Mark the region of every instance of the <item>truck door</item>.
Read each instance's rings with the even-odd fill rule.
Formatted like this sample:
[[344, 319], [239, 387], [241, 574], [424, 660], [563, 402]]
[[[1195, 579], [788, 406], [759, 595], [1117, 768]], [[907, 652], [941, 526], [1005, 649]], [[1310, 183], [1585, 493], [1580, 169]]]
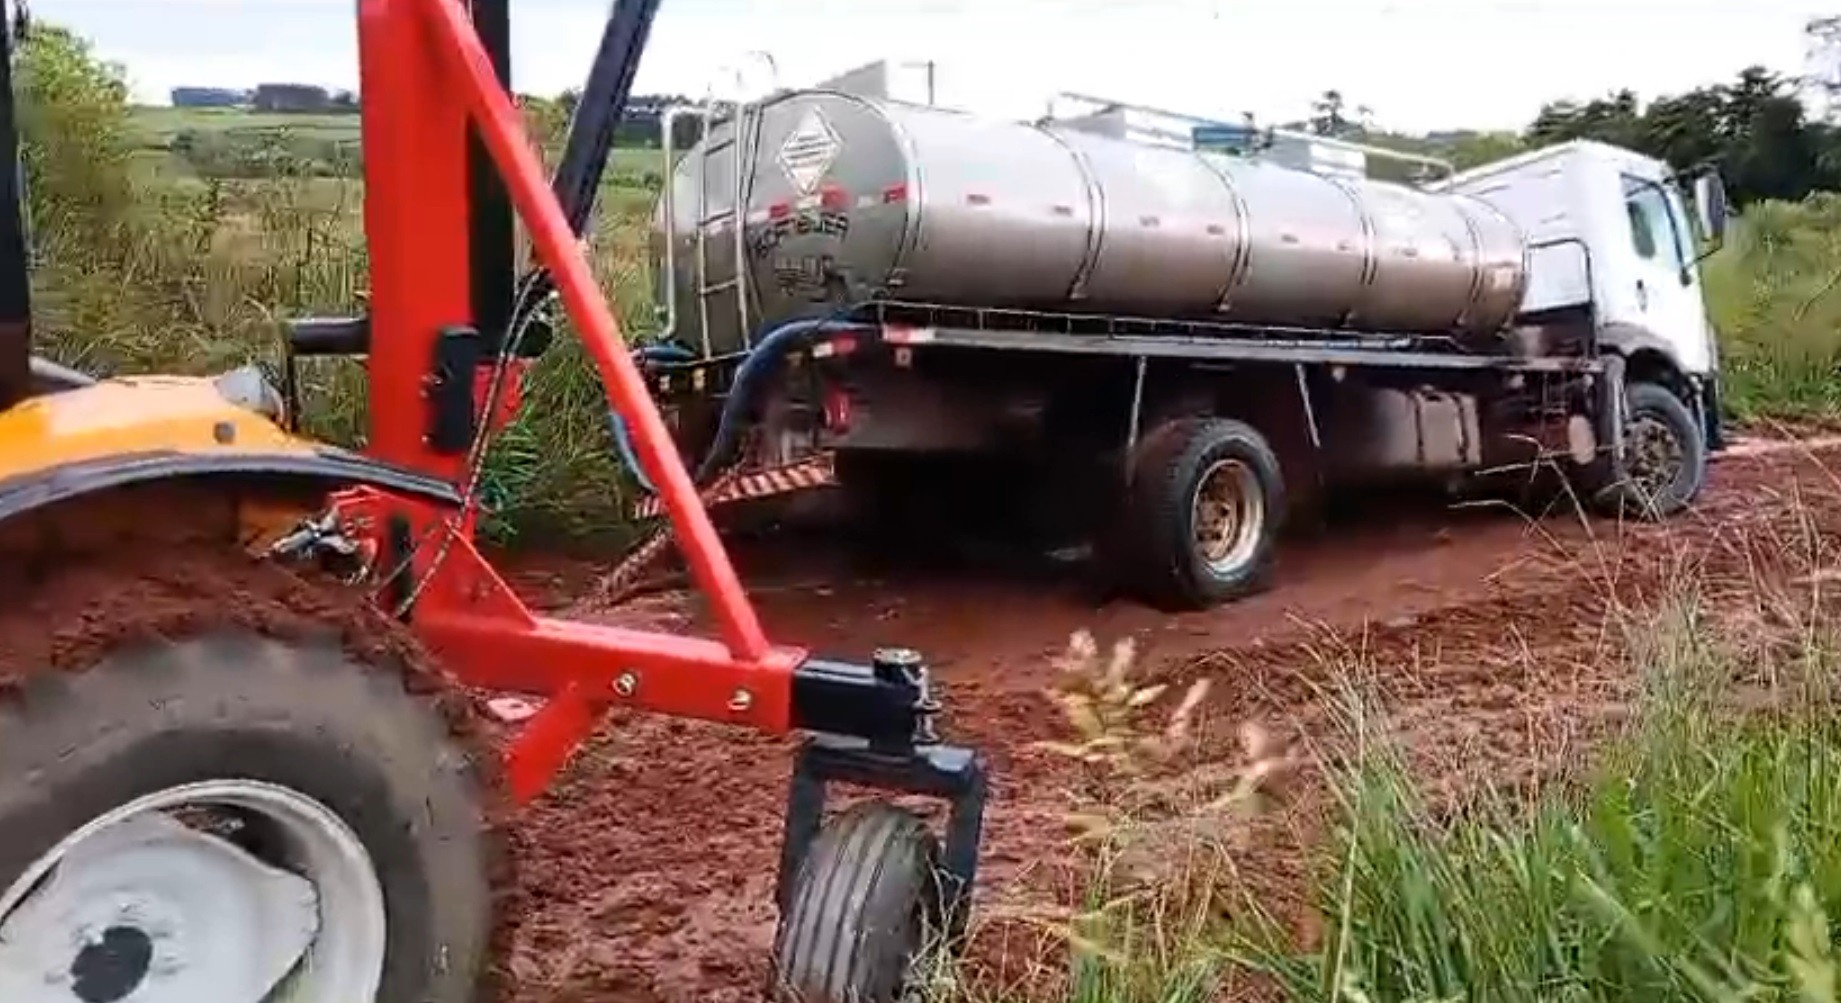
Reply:
[[1655, 181], [1623, 175], [1626, 217], [1635, 254], [1632, 268], [1616, 270], [1617, 278], [1629, 283], [1627, 288], [1617, 291], [1616, 298], [1631, 304], [1628, 315], [1665, 343], [1679, 366], [1688, 373], [1706, 373], [1712, 366], [1710, 331], [1705, 315], [1700, 280], [1692, 265], [1691, 236], [1677, 194]]

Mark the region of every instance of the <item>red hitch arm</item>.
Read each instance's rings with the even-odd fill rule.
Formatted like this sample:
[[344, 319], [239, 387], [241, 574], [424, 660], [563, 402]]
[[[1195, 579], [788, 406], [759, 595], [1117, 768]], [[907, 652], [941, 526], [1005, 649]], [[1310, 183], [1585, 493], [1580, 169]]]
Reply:
[[[390, 583], [415, 632], [457, 677], [471, 686], [546, 696], [546, 706], [523, 729], [507, 753], [514, 792], [521, 798], [537, 795], [611, 705], [783, 733], [798, 726], [793, 681], [806, 652], [770, 644], [620, 333], [522, 125], [522, 116], [499, 81], [479, 36], [458, 0], [359, 0], [368, 242], [373, 286], [369, 318], [370, 452], [377, 458], [460, 484], [471, 478], [448, 425], [455, 380], [477, 376], [448, 371], [445, 352], [463, 344], [475, 310], [470, 298], [468, 123], [473, 123], [606, 386], [609, 403], [633, 428], [640, 461], [657, 486], [696, 582], [713, 607], [721, 640], [540, 617], [526, 607], [472, 544], [472, 514], [365, 491], [348, 492], [337, 504], [386, 556], [380, 566], [412, 569]], [[826, 675], [815, 683], [821, 693], [838, 680]], [[856, 705], [849, 695], [821, 707]]]
[[459, 0], [359, 0], [368, 240], [373, 291], [369, 316], [370, 452], [379, 458], [449, 482], [470, 481], [466, 432], [478, 421], [464, 409], [494, 333], [477, 331], [469, 227], [470, 121], [481, 139], [606, 386], [609, 403], [634, 431], [641, 465], [657, 486], [697, 584], [713, 604], [723, 641], [540, 617], [528, 609], [472, 544], [471, 512], [360, 489], [336, 500], [343, 514], [378, 546], [384, 568], [410, 567], [387, 583], [416, 633], [460, 679], [476, 687], [545, 695], [549, 700], [506, 753], [513, 794], [524, 800], [539, 793], [612, 704], [783, 734], [794, 729], [815, 733], [795, 759], [781, 853], [781, 906], [819, 829], [828, 784], [847, 783], [945, 799], [952, 804], [941, 863], [954, 880], [948, 892], [949, 930], [957, 930], [975, 873], [985, 793], [984, 767], [972, 752], [939, 743], [927, 667], [917, 653], [885, 649], [868, 665], [808, 659], [804, 650], [770, 645], [593, 277], [586, 258], [525, 134], [519, 114]]
[[697, 583], [713, 603], [725, 643], [739, 660], [759, 661], [770, 649], [762, 628], [666, 427], [626, 347], [616, 320], [525, 136], [520, 114], [496, 78], [487, 55], [458, 0], [417, 0], [435, 37], [435, 45], [508, 186], [514, 204], [531, 233], [539, 259], [553, 273], [566, 308], [605, 385], [611, 406], [634, 427], [638, 458], [657, 487]]

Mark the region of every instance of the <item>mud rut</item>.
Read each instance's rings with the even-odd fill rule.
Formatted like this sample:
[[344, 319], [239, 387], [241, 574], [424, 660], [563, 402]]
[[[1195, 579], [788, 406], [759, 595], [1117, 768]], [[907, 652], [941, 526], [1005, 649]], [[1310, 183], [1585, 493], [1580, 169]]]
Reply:
[[[1594, 734], [1618, 720], [1633, 689], [1607, 599], [1639, 604], [1692, 576], [1723, 616], [1769, 619], [1779, 613], [1755, 595], [1754, 581], [1806, 584], [1809, 564], [1836, 566], [1829, 548], [1841, 540], [1841, 444], [1743, 451], [1715, 465], [1708, 494], [1693, 514], [1664, 527], [1583, 524], [1563, 513], [1536, 522], [1499, 510], [1409, 510], [1289, 544], [1273, 591], [1208, 614], [1166, 616], [1125, 602], [1100, 605], [1054, 573], [865, 568], [835, 549], [771, 539], [738, 547], [743, 573], [776, 639], [861, 656], [877, 644], [902, 643], [926, 651], [944, 684], [948, 734], [985, 750], [996, 773], [979, 907], [1053, 901], [1065, 887], [1062, 815], [1073, 805], [1069, 764], [1028, 746], [1060, 735], [1060, 718], [1043, 694], [1071, 632], [1086, 627], [1105, 645], [1122, 636], [1137, 639], [1139, 678], [1212, 679], [1207, 728], [1185, 766], [1192, 775], [1233, 770], [1241, 755], [1237, 724], [1257, 720], [1283, 742], [1321, 733], [1329, 713], [1322, 688], [1343, 664], [1359, 663], [1387, 697], [1392, 722], [1433, 784], [1526, 779], [1581, 760]], [[514, 1003], [715, 1002], [759, 999], [774, 921], [771, 894], [788, 744], [702, 724], [626, 715], [612, 719], [559, 785], [515, 823], [520, 881], [507, 999]], [[701, 612], [695, 597], [666, 593], [608, 611], [573, 609], [569, 615], [694, 629]], [[520, 568], [514, 576], [535, 602], [555, 608], [595, 577], [596, 567], [557, 563]], [[1277, 895], [1294, 889], [1309, 827], [1304, 811], [1261, 859]]]

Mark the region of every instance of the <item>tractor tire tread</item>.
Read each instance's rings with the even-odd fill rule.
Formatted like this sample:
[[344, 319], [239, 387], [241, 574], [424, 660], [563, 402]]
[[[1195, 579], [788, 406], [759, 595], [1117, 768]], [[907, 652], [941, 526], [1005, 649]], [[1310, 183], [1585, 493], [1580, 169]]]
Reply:
[[[364, 617], [369, 607], [342, 596], [340, 587], [307, 580], [231, 551], [148, 564], [145, 560], [93, 560], [54, 570], [41, 583], [44, 600], [0, 615], [0, 637], [18, 637], [26, 622], [55, 640], [0, 657], [0, 809], [0, 889], [74, 827], [139, 795], [198, 780], [238, 778], [282, 784], [323, 802], [353, 827], [373, 857], [391, 921], [379, 1003], [466, 1003], [479, 993], [495, 937], [495, 901], [510, 876], [510, 858], [499, 820], [506, 804], [496, 762], [483, 746], [483, 724], [456, 707], [452, 691], [427, 668], [402, 659], [414, 644], [378, 644], [379, 627], [330, 619], [336, 609]], [[148, 610], [140, 623], [118, 623], [123, 596], [150, 595], [174, 601], [190, 592], [182, 614]], [[263, 622], [262, 607], [284, 595], [302, 615]], [[198, 570], [216, 565], [231, 573], [221, 588]], [[174, 578], [173, 564], [193, 569], [182, 587]], [[257, 581], [278, 586], [268, 596], [247, 587]]]

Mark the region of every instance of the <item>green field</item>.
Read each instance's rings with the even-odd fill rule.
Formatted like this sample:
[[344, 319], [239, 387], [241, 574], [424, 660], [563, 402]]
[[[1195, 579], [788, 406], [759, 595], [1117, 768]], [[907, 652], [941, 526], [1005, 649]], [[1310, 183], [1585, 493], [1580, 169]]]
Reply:
[[[136, 106], [130, 109], [129, 136], [138, 153], [171, 155], [182, 165], [178, 171], [150, 161], [147, 170], [179, 177], [191, 174], [247, 177], [271, 172], [277, 160], [311, 174], [355, 176], [360, 162], [361, 117], [354, 113], [264, 113], [243, 109]], [[661, 173], [661, 157], [658, 149], [614, 149], [608, 167], [609, 178], [625, 177], [629, 184], [644, 186], [655, 183], [645, 177]], [[559, 137], [566, 123], [549, 108], [537, 107], [534, 112], [549, 132]]]
[[304, 114], [254, 112], [246, 109], [184, 108], [160, 106], [136, 106], [133, 110], [133, 126], [149, 145], [165, 145], [184, 130], [231, 132], [241, 130], [266, 130], [287, 129], [301, 134], [336, 140], [356, 140], [359, 135], [359, 115], [351, 113]]

